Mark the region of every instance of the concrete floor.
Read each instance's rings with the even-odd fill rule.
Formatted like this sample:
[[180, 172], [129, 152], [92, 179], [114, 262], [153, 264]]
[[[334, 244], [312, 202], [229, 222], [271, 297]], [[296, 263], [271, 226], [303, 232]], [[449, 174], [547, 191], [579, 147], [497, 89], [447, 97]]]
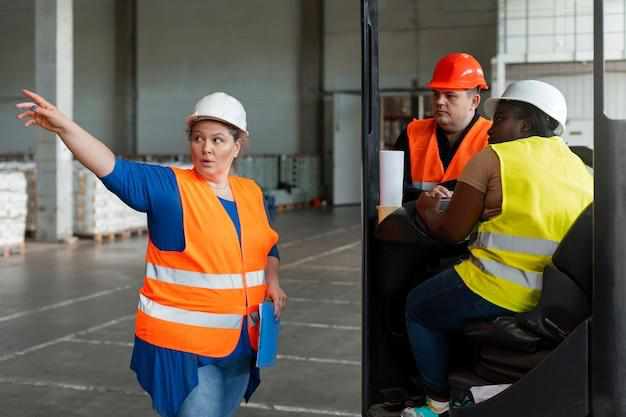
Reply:
[[[0, 416], [47, 416], [132, 417], [154, 416], [149, 398], [138, 386], [134, 374], [128, 367], [132, 348], [134, 313], [142, 277], [146, 243], [145, 236], [97, 245], [90, 241], [82, 241], [72, 246], [27, 244], [26, 255], [0, 258], [0, 404]], [[305, 209], [276, 216], [274, 226], [280, 233], [281, 283], [289, 298], [282, 320], [278, 366], [262, 370], [262, 384], [249, 403], [240, 409], [237, 416], [359, 416], [361, 396], [361, 284], [360, 280], [361, 246], [360, 209], [356, 207]]]

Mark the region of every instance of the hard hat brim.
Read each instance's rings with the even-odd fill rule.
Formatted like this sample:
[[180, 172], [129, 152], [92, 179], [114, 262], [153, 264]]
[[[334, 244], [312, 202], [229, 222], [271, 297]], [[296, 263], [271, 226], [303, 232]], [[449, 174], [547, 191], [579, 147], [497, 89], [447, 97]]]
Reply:
[[243, 132], [247, 135], [249, 135], [248, 131], [237, 126], [230, 122], [220, 118], [212, 116], [204, 116], [206, 115], [194, 116], [192, 115], [185, 118], [185, 121], [188, 127], [191, 127], [192, 124], [203, 120], [212, 120], [217, 121], [236, 128]]
[[431, 81], [425, 86], [428, 88], [433, 90], [442, 89], [460, 89], [467, 90], [475, 88], [479, 88], [482, 90], [489, 90], [489, 86], [486, 84], [481, 84], [469, 86], [456, 82], [449, 82]]

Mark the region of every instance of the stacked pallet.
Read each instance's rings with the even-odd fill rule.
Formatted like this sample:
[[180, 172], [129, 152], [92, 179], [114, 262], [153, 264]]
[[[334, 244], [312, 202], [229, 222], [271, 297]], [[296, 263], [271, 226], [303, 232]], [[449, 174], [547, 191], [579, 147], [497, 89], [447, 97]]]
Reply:
[[264, 190], [277, 189], [279, 184], [279, 161], [277, 155], [249, 155], [238, 159], [234, 167], [234, 171], [235, 175], [252, 179]]
[[[267, 196], [271, 196], [272, 205], [280, 207], [298, 207], [320, 196], [320, 176], [317, 157], [298, 155], [250, 155], [240, 158], [234, 168], [234, 174], [255, 180]], [[135, 230], [145, 230], [147, 226], [146, 214], [138, 212], [125, 205], [119, 198], [107, 190], [98, 178], [76, 161], [74, 168], [74, 231], [76, 235], [93, 237], [98, 239], [116, 234], [127, 234]], [[3, 176], [0, 180], [0, 217], [0, 245], [23, 245], [25, 231], [33, 233], [36, 229], [37, 203], [37, 178], [36, 164], [31, 160], [18, 160], [0, 161], [0, 170]], [[193, 167], [185, 154], [171, 156], [142, 156], [143, 162], [155, 163], [160, 165], [187, 168]]]
[[26, 178], [23, 173], [15, 170], [0, 171], [0, 255], [7, 255], [15, 251], [16, 252], [23, 253], [27, 211], [27, 205], [28, 199]]
[[24, 162], [18, 169], [23, 172], [26, 178], [27, 186], [28, 203], [26, 223], [26, 231], [32, 235], [36, 232], [37, 218], [37, 171], [35, 162]]
[[281, 202], [288, 198], [292, 200], [287, 203], [299, 203], [308, 202], [319, 197], [321, 193], [320, 186], [320, 181], [319, 158], [315, 156], [303, 155], [280, 155], [280, 183], [282, 188], [288, 191], [289, 197], [280, 192], [272, 193], [277, 198], [277, 204], [285, 204]]
[[31, 160], [24, 160], [22, 161], [8, 161], [0, 162], [0, 170], [7, 171], [15, 171], [22, 172], [25, 176], [26, 180], [28, 201], [26, 223], [26, 232], [30, 233], [34, 233], [36, 229], [37, 211], [37, 194], [36, 196], [37, 180], [36, 176], [37, 174], [35, 162]]
[[138, 212], [129, 207], [115, 195], [109, 191], [95, 175], [78, 163], [74, 166], [74, 234], [79, 236], [92, 237], [97, 240], [107, 237], [111, 238], [118, 234], [125, 235], [132, 230], [145, 229], [147, 225], [146, 214]]

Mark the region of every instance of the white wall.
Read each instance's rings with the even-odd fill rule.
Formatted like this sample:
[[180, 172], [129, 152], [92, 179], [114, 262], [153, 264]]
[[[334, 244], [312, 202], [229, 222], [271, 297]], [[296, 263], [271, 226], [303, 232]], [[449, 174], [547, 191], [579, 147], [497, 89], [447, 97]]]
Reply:
[[[115, 0], [74, 0], [74, 115], [74, 119], [83, 127], [110, 147], [115, 148], [116, 133], [114, 116], [115, 84], [115, 21], [114, 8]], [[113, 149], [118, 152], [122, 150]]]
[[[301, 25], [301, 1], [277, 0], [252, 7], [249, 1], [235, 0], [171, 2], [166, 0], [138, 0], [138, 153], [186, 153], [183, 117], [189, 114], [196, 100], [209, 92], [223, 90], [239, 98], [247, 109], [252, 153], [280, 153], [313, 152], [311, 126], [315, 119], [302, 112], [305, 105], [316, 107], [301, 98], [301, 89], [310, 87], [311, 83], [302, 83], [303, 65], [319, 65], [300, 61], [302, 40]], [[124, 146], [115, 123], [116, 78], [121, 76], [116, 70], [116, 54], [121, 53], [115, 39], [116, 21], [115, 0], [76, 0], [74, 4], [75, 43], [74, 68], [75, 93], [74, 116], [79, 123], [108, 145], [122, 153]], [[34, 86], [34, 0], [21, 0], [13, 2], [0, 2], [0, 115], [0, 153], [34, 151], [36, 140], [32, 129], [23, 129], [13, 117], [20, 89]], [[305, 42], [314, 43], [309, 27]], [[301, 118], [307, 131], [307, 135], [301, 135]]]
[[[302, 79], [307, 62], [301, 62], [302, 28], [302, 1], [276, 0], [253, 6], [246, 0], [226, 0], [173, 2], [166, 0], [138, 0], [138, 153], [179, 153], [185, 151], [183, 116], [187, 115], [198, 98], [211, 91], [223, 90], [239, 97], [247, 109], [252, 153], [273, 153], [310, 152], [314, 149], [302, 135], [302, 129], [310, 130], [311, 117], [303, 124]], [[416, 78], [422, 85], [429, 80], [434, 63], [445, 53], [462, 50], [475, 54], [489, 74], [489, 59], [495, 54], [496, 0], [476, 0], [472, 2], [415, 0], [380, 0], [380, 48], [381, 88], [411, 88]], [[116, 57], [114, 0], [76, 0], [75, 4], [75, 118], [107, 144], [120, 147], [114, 126]], [[0, 67], [0, 112], [0, 153], [34, 150], [33, 130], [24, 129], [11, 117], [19, 89], [33, 84], [33, 0], [12, 1], [0, 2], [0, 51], [3, 63]], [[359, 90], [361, 86], [360, 3], [354, 0], [325, 0], [324, 5], [324, 90]]]
[[327, 91], [348, 90], [361, 90], [361, 54], [360, 31], [360, 5], [359, 1], [337, 0], [324, 0], [324, 39], [323, 43], [324, 79], [323, 89]]
[[[547, 62], [568, 61], [593, 59], [593, 0], [499, 0], [500, 11], [499, 15], [501, 30], [500, 53], [510, 55], [508, 61]], [[626, 59], [624, 16], [625, 12], [625, 0], [604, 0], [605, 43], [606, 47], [605, 54], [606, 59]]]
[[[422, 86], [429, 81], [435, 64], [442, 56], [452, 52], [467, 52], [479, 59], [488, 77], [490, 73], [490, 60], [496, 53], [497, 0], [475, 0], [471, 2], [462, 2], [455, 0], [381, 0], [379, 20], [380, 88], [409, 88], [415, 86], [415, 80]], [[361, 86], [360, 76], [361, 70], [360, 5], [359, 1], [343, 0], [325, 0], [325, 28], [324, 35], [325, 91], [359, 90]]]
[[[328, 91], [361, 90], [361, 38], [360, 5], [359, 1], [339, 0], [326, 0], [324, 4], [324, 89]], [[380, 88], [407, 88], [411, 86], [417, 71], [416, 4], [415, 0], [394, 0], [393, 2], [381, 1], [379, 5], [379, 42]]]
[[420, 85], [425, 85], [431, 78], [434, 65], [443, 55], [453, 52], [465, 52], [471, 54], [481, 63], [488, 82], [491, 78], [491, 58], [496, 55], [497, 45], [497, 0], [476, 0], [472, 1], [442, 0], [435, 1], [427, 0], [416, 0], [418, 5], [417, 9], [418, 33], [418, 61], [419, 81]]
[[291, 0], [280, 0], [258, 3], [241, 0], [224, 0], [181, 2], [165, 0], [138, 0], [138, 152], [143, 153], [180, 153], [186, 151], [183, 118], [190, 113], [197, 99], [210, 92], [224, 91], [240, 99], [248, 113], [248, 129], [251, 134], [250, 153], [287, 153], [298, 152], [298, 72], [299, 2]]
[[34, 153], [36, 144], [35, 132], [33, 128], [28, 129], [22, 128], [22, 123], [15, 119], [16, 112], [15, 105], [20, 100], [22, 88], [34, 88], [34, 0], [24, 0], [22, 1], [6, 1], [0, 2], [0, 119], [0, 153], [20, 153], [27, 152]]
[[[109, 146], [113, 143], [113, 119], [114, 39], [113, 0], [74, 0], [74, 95], [74, 119]], [[35, 31], [34, 12], [34, 0], [0, 2], [0, 54], [1, 58], [0, 74], [0, 153], [34, 153], [36, 144], [35, 128], [26, 129], [13, 117], [17, 114], [14, 106], [21, 98], [21, 88], [35, 89], [34, 36]]]

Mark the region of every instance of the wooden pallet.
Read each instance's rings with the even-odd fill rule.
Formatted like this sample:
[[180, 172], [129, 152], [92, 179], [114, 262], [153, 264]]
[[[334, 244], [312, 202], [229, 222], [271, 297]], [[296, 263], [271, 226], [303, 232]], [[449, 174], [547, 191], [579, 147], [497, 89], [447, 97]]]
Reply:
[[0, 252], [0, 256], [7, 257], [5, 256], [16, 255], [23, 255], [25, 252], [25, 247], [24, 243], [20, 243], [22, 244], [12, 245], [4, 245], [0, 246], [1, 251]]
[[311, 204], [310, 200], [309, 201], [303, 202], [284, 204], [277, 204], [276, 209], [277, 213], [281, 213], [310, 206]]
[[145, 235], [143, 234], [147, 234], [147, 229], [145, 228], [136, 228], [132, 229], [129, 229], [124, 232], [128, 235], [125, 237], [130, 237], [134, 236], [139, 237]]
[[133, 229], [129, 229], [117, 232], [107, 233], [98, 233], [91, 235], [79, 235], [80, 238], [85, 239], [91, 239], [98, 243], [114, 241], [118, 239], [121, 240], [128, 238], [132, 236], [140, 236], [144, 235], [148, 231], [144, 228], [137, 228]]

